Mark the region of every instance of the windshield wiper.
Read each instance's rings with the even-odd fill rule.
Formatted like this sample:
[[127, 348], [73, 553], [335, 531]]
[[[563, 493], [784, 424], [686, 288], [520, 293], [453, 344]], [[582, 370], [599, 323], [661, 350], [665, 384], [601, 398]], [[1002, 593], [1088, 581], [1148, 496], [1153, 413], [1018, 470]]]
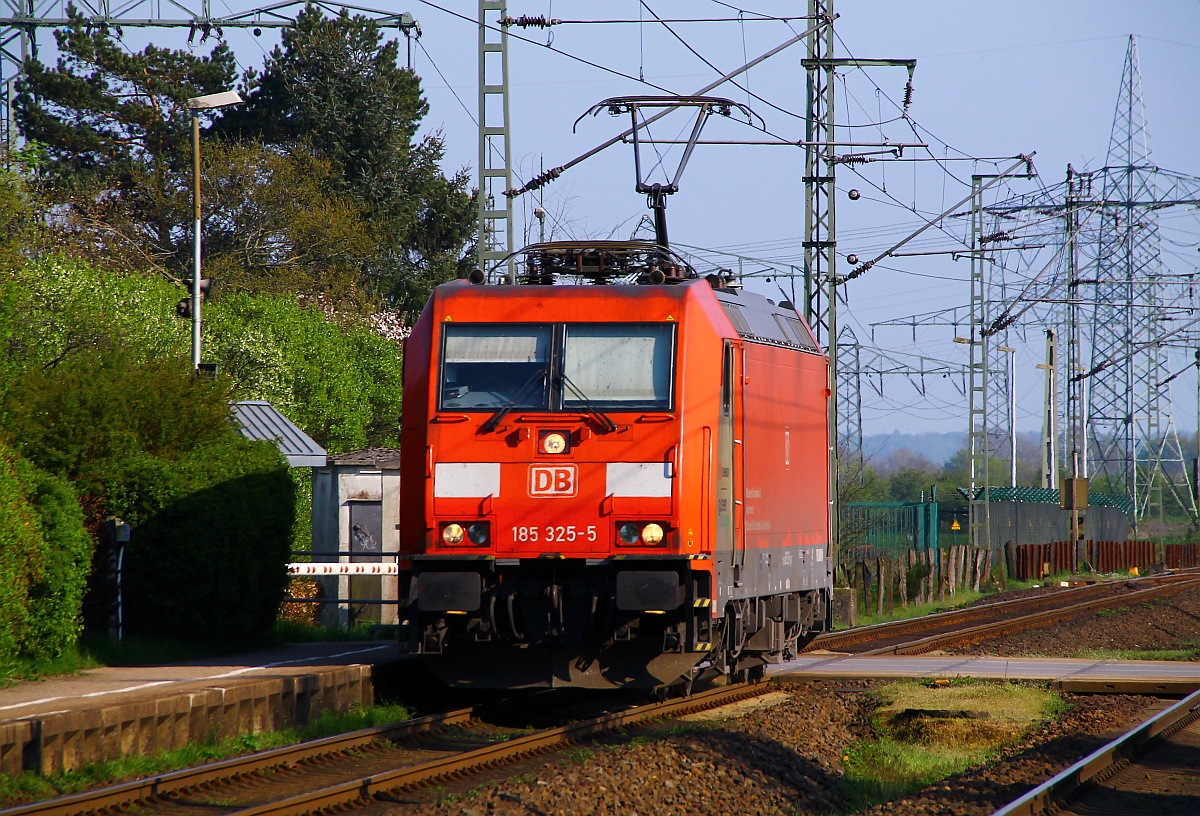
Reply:
[[605, 413], [594, 405], [588, 397], [572, 382], [564, 372], [561, 376], [562, 382], [573, 394], [588, 414], [592, 416], [600, 426], [602, 431], [606, 433], [615, 431], [619, 428], [614, 421]]
[[480, 433], [489, 433], [495, 429], [503, 418], [532, 392], [534, 386], [544, 381], [547, 375], [547, 370], [543, 368], [535, 372], [531, 377], [512, 397], [483, 423], [480, 428]]

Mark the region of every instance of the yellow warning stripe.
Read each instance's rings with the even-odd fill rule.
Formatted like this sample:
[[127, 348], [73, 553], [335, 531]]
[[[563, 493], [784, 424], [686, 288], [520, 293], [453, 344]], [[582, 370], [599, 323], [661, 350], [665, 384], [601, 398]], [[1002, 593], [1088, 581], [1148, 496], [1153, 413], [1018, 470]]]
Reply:
[[712, 603], [712, 599], [708, 598], [699, 598], [694, 601], [694, 607], [699, 608], [703, 608], [710, 607]]

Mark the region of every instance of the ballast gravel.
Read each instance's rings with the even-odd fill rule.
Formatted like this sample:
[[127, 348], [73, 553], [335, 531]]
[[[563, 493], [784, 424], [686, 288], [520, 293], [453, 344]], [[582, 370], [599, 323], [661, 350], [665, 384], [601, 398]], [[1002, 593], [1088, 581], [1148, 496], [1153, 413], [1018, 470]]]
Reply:
[[[597, 813], [604, 816], [809, 815], [852, 812], [840, 785], [845, 748], [860, 737], [869, 736], [872, 702], [861, 690], [873, 684], [823, 682], [786, 687], [752, 710], [721, 710], [645, 729], [524, 763], [514, 775], [500, 781], [465, 780], [428, 795], [392, 800], [389, 813], [431, 813], [440, 816], [568, 816]], [[1070, 710], [1061, 720], [1041, 726], [997, 760], [906, 798], [867, 811], [873, 814], [986, 814], [1061, 770], [1109, 738], [1145, 718], [1150, 699], [1119, 696], [1067, 696]]]
[[987, 640], [971, 645], [947, 648], [948, 653], [968, 655], [1070, 657], [1093, 651], [1111, 650], [1130, 651], [1193, 649], [1200, 648], [1200, 588], [1142, 603], [1091, 613], [1082, 617], [1053, 624], [1045, 627]]

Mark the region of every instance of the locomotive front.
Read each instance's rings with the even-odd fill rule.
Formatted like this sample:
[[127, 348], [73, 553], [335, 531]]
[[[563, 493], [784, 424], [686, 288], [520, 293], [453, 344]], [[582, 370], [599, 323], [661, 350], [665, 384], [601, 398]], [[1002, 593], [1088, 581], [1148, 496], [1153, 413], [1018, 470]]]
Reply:
[[[701, 495], [702, 464], [685, 461], [682, 360], [686, 345], [714, 332], [701, 318], [691, 323], [696, 283], [671, 286], [474, 286], [458, 281], [438, 288], [405, 346], [405, 409], [402, 433], [401, 599], [407, 602], [404, 644], [451, 684], [496, 687], [567, 685], [596, 688], [663, 685], [679, 678], [706, 656], [712, 645], [712, 571], [702, 547], [699, 506], [689, 507], [684, 495]], [[696, 356], [688, 370], [701, 374], [707, 361]]]

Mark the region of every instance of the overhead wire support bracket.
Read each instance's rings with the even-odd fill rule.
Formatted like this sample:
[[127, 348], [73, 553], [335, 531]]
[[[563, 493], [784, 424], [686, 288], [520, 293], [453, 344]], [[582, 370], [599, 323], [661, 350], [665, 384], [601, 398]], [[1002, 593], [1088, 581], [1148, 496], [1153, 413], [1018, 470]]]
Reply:
[[[1032, 159], [1036, 152], [1019, 155], [1013, 165], [1000, 173], [991, 175], [978, 191], [974, 190], [965, 197], [933, 218], [928, 220], [920, 227], [897, 243], [874, 258], [861, 263], [847, 274], [837, 279], [836, 284], [842, 285], [859, 277], [933, 226], [955, 213], [957, 209], [977, 195], [1005, 178], [1013, 177], [1020, 178], [1032, 178], [1035, 174], [1032, 164]], [[1015, 171], [1024, 165], [1026, 172], [1018, 175]]]
[[[609, 139], [566, 163], [550, 169], [533, 177], [523, 187], [507, 190], [504, 194], [511, 198], [536, 190], [557, 179], [562, 173], [611, 146], [621, 142], [632, 135], [632, 130], [628, 130]], [[827, 26], [831, 26], [837, 15], [824, 17], [817, 24], [787, 40], [750, 61], [696, 91], [692, 97], [702, 96], [743, 73]], [[667, 115], [670, 111], [665, 109], [643, 121], [643, 126], [649, 125]]]

